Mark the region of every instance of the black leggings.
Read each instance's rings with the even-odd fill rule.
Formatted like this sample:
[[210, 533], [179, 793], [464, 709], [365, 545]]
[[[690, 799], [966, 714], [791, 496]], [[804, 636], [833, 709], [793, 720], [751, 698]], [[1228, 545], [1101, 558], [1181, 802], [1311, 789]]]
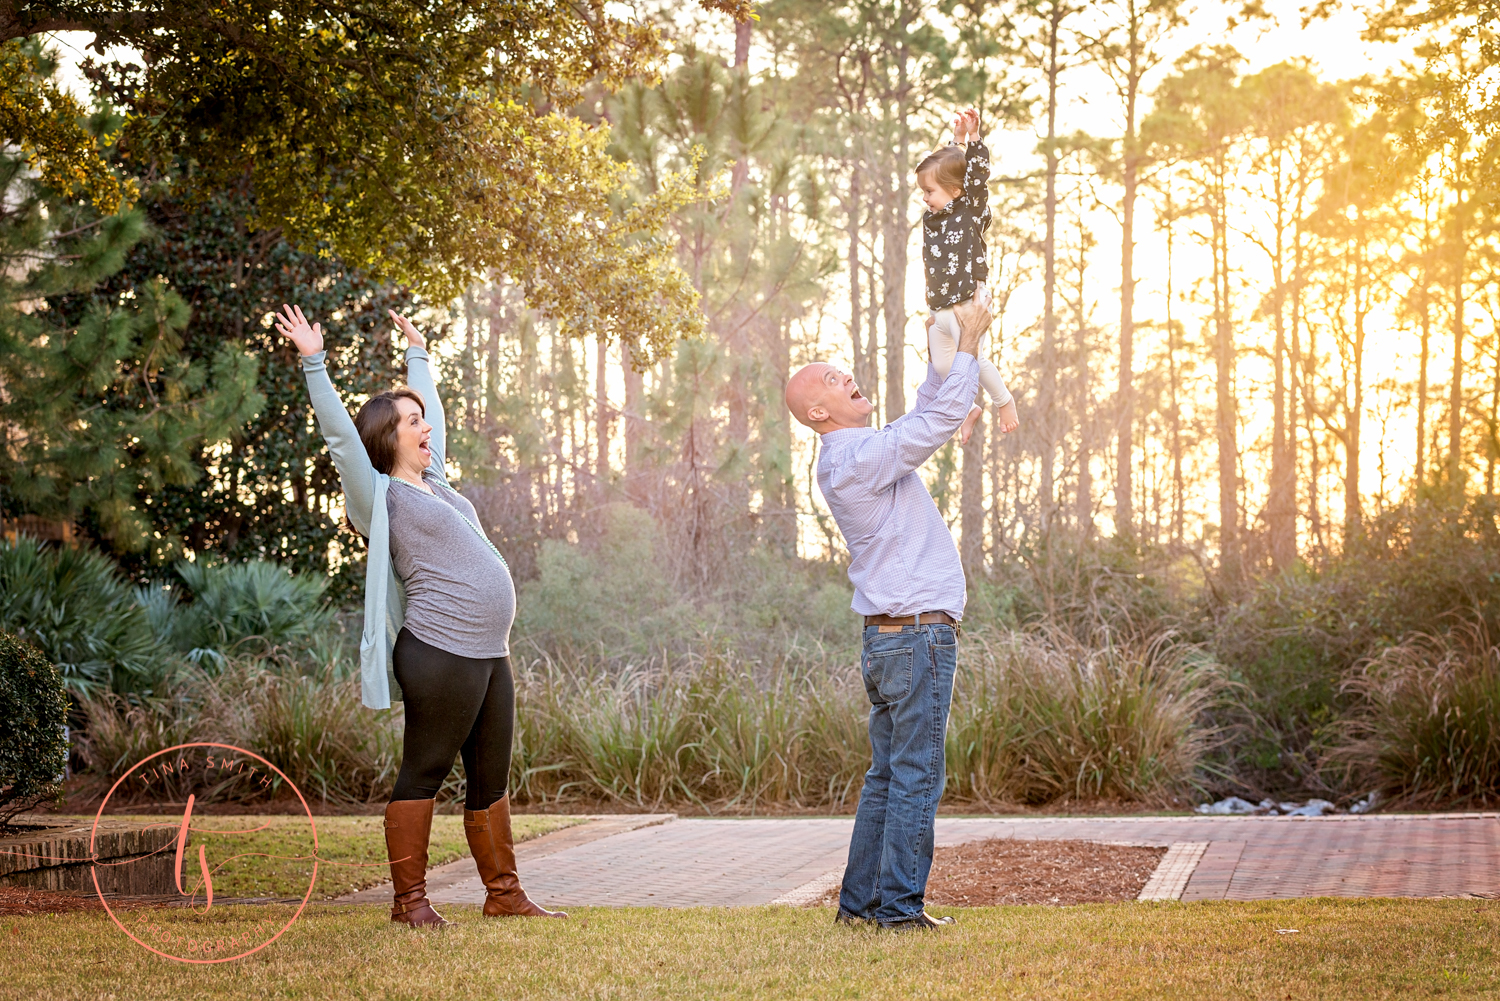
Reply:
[[473, 659], [451, 654], [424, 643], [403, 627], [396, 640], [393, 667], [406, 706], [402, 761], [391, 800], [433, 799], [450, 772], [456, 754], [461, 754], [467, 779], [466, 809], [482, 812], [506, 794], [514, 726], [514, 685], [509, 658]]

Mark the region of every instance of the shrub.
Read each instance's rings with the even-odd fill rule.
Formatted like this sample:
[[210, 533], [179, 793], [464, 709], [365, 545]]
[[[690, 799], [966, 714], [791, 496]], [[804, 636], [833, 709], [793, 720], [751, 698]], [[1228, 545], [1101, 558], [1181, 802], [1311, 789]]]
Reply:
[[36, 645], [56, 667], [66, 685], [76, 693], [99, 693], [112, 688], [117, 691], [148, 690], [158, 682], [169, 665], [157, 647], [145, 612], [137, 604], [131, 587], [106, 557], [87, 549], [41, 548], [35, 540], [22, 536], [14, 544], [0, 543], [0, 627]]
[[1343, 785], [1348, 768], [1328, 769], [1326, 763], [1349, 764], [1342, 756], [1328, 756], [1347, 736], [1340, 721], [1350, 710], [1355, 689], [1343, 683], [1370, 659], [1416, 635], [1438, 630], [1458, 612], [1495, 633], [1500, 625], [1500, 540], [1492, 501], [1479, 497], [1457, 508], [1440, 496], [1420, 500], [1370, 519], [1361, 535], [1348, 541], [1343, 552], [1288, 574], [1268, 577], [1218, 611], [1210, 642], [1231, 679], [1241, 683], [1241, 704], [1225, 714], [1239, 732], [1221, 762], [1235, 771], [1239, 793], [1249, 789], [1252, 797], [1314, 794], [1334, 798], [1354, 790]]
[[0, 632], [0, 826], [18, 813], [60, 792], [60, 779], [67, 767], [68, 741], [65, 728], [68, 702], [60, 675], [40, 651], [7, 632]]
[[950, 790], [958, 798], [985, 805], [1008, 803], [1039, 805], [1059, 800], [1100, 798], [1161, 803], [1193, 787], [1216, 736], [1202, 721], [1204, 712], [1224, 688], [1215, 664], [1198, 648], [1169, 633], [1124, 641], [1102, 632], [1089, 645], [1064, 632], [1055, 630], [979, 636], [966, 641], [949, 725], [947, 751]]
[[179, 603], [170, 590], [155, 590], [142, 596], [160, 636], [198, 662], [207, 654], [215, 663], [232, 654], [265, 650], [278, 645], [307, 641], [319, 635], [332, 621], [334, 610], [323, 600], [329, 578], [314, 574], [295, 576], [276, 563], [264, 561], [215, 565], [181, 562], [175, 569], [192, 600]]
[[1351, 770], [1356, 778], [1374, 782], [1400, 802], [1454, 805], [1486, 803], [1500, 799], [1500, 646], [1492, 642], [1483, 623], [1465, 622], [1447, 633], [1415, 635], [1355, 667], [1345, 679], [1343, 689], [1358, 699], [1342, 729], [1346, 740], [1329, 758]]
[[[854, 656], [815, 645], [789, 647], [776, 662], [758, 661], [727, 651], [660, 657], [624, 666], [594, 659], [516, 658], [517, 715], [510, 789], [517, 802], [536, 804], [609, 801], [638, 810], [690, 805], [706, 810], [851, 809], [869, 763], [868, 704]], [[1005, 633], [964, 642], [947, 749], [951, 799], [989, 805], [1103, 797], [1160, 801], [1191, 786], [1213, 736], [1199, 717], [1220, 687], [1214, 667], [1196, 648], [1171, 638], [1086, 645], [1063, 634]], [[263, 754], [289, 775], [305, 793], [337, 802], [371, 802], [389, 795], [399, 763], [401, 710], [373, 715], [359, 704], [357, 675], [334, 659], [309, 672], [292, 659], [280, 660], [233, 658], [216, 678], [198, 672], [181, 678], [167, 695], [132, 707], [118, 700], [90, 700], [87, 760], [103, 772], [120, 769], [162, 747], [195, 739], [235, 743]], [[465, 789], [461, 768], [439, 794], [446, 802], [460, 799]], [[222, 797], [265, 798], [271, 790], [224, 788]]]
[[[80, 704], [87, 721], [86, 735], [80, 740], [80, 752], [90, 768], [111, 780], [154, 752], [193, 740], [225, 743], [257, 752], [279, 767], [306, 796], [344, 804], [366, 803], [386, 798], [394, 784], [400, 756], [400, 709], [372, 714], [360, 704], [358, 675], [332, 659], [303, 672], [301, 664], [250, 657], [227, 658], [217, 675], [187, 671], [175, 679], [169, 690], [133, 704], [115, 696], [87, 698]], [[211, 794], [216, 799], [246, 802], [274, 797], [283, 790], [276, 786], [265, 789], [243, 782], [235, 775]]]

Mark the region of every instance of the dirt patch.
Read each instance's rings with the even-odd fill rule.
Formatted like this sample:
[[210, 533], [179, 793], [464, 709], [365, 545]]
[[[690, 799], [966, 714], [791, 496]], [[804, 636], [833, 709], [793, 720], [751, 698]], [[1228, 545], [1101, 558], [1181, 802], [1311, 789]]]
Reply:
[[[940, 906], [984, 906], [1030, 904], [1061, 905], [1136, 900], [1167, 849], [1160, 847], [1140, 847], [1067, 840], [986, 839], [953, 846], [937, 848], [926, 894], [926, 904]], [[837, 888], [819, 902], [827, 906], [837, 906]]]
[[0, 916], [20, 916], [47, 913], [64, 913], [82, 910], [103, 910], [97, 896], [53, 892], [26, 888], [0, 887]]
[[[96, 893], [72, 893], [17, 887], [0, 887], [0, 917], [10, 917], [88, 911], [104, 911]], [[183, 903], [181, 897], [135, 896], [110, 893], [108, 897], [110, 908], [116, 912], [151, 907], [177, 906]]]

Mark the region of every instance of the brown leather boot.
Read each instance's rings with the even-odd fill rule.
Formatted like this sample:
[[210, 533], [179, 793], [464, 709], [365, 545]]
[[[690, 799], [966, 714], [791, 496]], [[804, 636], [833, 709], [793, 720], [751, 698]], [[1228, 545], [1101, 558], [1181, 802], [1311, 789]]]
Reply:
[[394, 899], [391, 920], [414, 927], [443, 926], [451, 924], [433, 909], [425, 894], [429, 840], [435, 799], [391, 801], [386, 808], [384, 825], [388, 856], [394, 887]]
[[511, 823], [508, 795], [493, 804], [485, 811], [465, 811], [465, 833], [479, 873], [487, 891], [483, 912], [485, 916], [567, 917], [566, 913], [549, 911], [530, 901], [518, 878]]

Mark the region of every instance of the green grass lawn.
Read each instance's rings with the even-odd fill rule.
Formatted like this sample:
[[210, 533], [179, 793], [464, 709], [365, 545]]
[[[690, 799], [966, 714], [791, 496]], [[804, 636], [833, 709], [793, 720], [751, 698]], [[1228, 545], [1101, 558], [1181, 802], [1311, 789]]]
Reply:
[[[514, 998], [528, 999], [795, 998], [801, 1001], [854, 998], [1253, 999], [1492, 997], [1500, 995], [1500, 903], [1484, 900], [1318, 900], [1253, 903], [1121, 904], [1057, 908], [1023, 907], [961, 910], [958, 925], [934, 933], [901, 935], [833, 926], [831, 910], [776, 907], [673, 910], [580, 908], [569, 921], [483, 919], [475, 907], [444, 908], [455, 927], [418, 933], [389, 923], [383, 907], [314, 906], [276, 943], [246, 959], [212, 966], [191, 966], [160, 959], [131, 942], [100, 913], [0, 919], [5, 972], [0, 997], [62, 999], [356, 998], [361, 999]], [[266, 908], [213, 908], [214, 928], [191, 927], [206, 918], [161, 909], [150, 920], [197, 935], [231, 935], [268, 915]]]
[[[245, 834], [195, 833], [188, 845], [201, 841], [205, 846], [205, 857], [213, 871], [213, 889], [216, 897], [304, 896], [312, 869], [313, 842], [306, 817], [194, 815], [194, 831], [236, 830], [267, 825], [265, 830]], [[381, 816], [331, 816], [316, 818], [318, 870], [312, 899], [325, 900], [386, 881], [389, 877]], [[429, 852], [429, 866], [436, 866], [469, 855], [461, 815], [435, 815]], [[581, 822], [585, 818], [552, 815], [514, 815], [513, 830], [517, 843]], [[184, 863], [184, 877], [196, 881], [199, 872], [196, 851]], [[177, 826], [181, 817], [138, 817], [117, 818]]]

